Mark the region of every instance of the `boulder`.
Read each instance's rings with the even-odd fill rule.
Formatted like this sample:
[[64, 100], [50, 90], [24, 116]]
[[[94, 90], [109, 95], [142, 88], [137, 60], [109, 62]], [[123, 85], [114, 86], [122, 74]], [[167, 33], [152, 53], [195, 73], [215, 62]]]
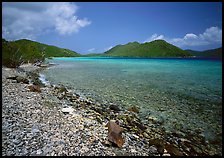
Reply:
[[176, 147], [172, 144], [166, 144], [165, 147], [167, 151], [167, 152], [171, 154], [171, 156], [184, 156], [184, 154]]
[[153, 139], [149, 140], [149, 145], [152, 146], [150, 145], [155, 145], [157, 148], [157, 150], [160, 155], [163, 155], [165, 146], [164, 140], [157, 138], [155, 139]]
[[29, 88], [31, 92], [39, 92], [40, 93], [41, 92], [40, 87], [41, 86], [35, 85], [29, 85], [28, 88]]
[[108, 107], [112, 110], [115, 111], [120, 111], [120, 109], [117, 105], [112, 104]]
[[135, 106], [132, 106], [128, 108], [128, 111], [132, 112], [139, 113], [139, 109]]
[[17, 83], [23, 82], [21, 83], [29, 84], [29, 80], [23, 77], [19, 76], [16, 77]]
[[43, 87], [44, 87], [44, 85], [39, 78], [34, 78], [33, 80], [33, 84], [36, 85]]
[[59, 93], [68, 92], [68, 91], [65, 86], [61, 85], [60, 87], [56, 87], [56, 90], [57, 88]]
[[164, 121], [163, 117], [159, 116], [149, 116], [148, 119], [149, 122], [153, 124], [160, 124], [160, 125], [164, 123]]
[[122, 133], [124, 130], [124, 129], [120, 127], [116, 122], [115, 124], [115, 121], [110, 120], [107, 124], [106, 126], [108, 127], [108, 137], [109, 141], [110, 141], [114, 143], [119, 147], [123, 147], [121, 146], [123, 145], [125, 141], [122, 137]]
[[23, 82], [21, 83], [29, 84], [29, 80], [27, 78], [20, 76], [15, 76], [13, 77], [8, 77], [5, 79], [10, 79], [18, 81], [16, 82], [18, 83]]

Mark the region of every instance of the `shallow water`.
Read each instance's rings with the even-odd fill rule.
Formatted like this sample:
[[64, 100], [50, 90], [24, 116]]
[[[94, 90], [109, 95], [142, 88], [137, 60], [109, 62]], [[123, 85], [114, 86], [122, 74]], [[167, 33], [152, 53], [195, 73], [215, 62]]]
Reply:
[[125, 109], [133, 105], [140, 107], [140, 117], [144, 123], [149, 124], [148, 116], [155, 117], [165, 128], [168, 131], [182, 130], [198, 131], [205, 135], [206, 139], [214, 139], [222, 130], [222, 61], [218, 60], [188, 59], [175, 58], [165, 59], [159, 58], [155, 59], [123, 58], [54, 58], [48, 61], [59, 65], [49, 68], [41, 73], [47, 77], [45, 78], [53, 84], [61, 83], [72, 88], [76, 92], [83, 94], [102, 103], [114, 103]]

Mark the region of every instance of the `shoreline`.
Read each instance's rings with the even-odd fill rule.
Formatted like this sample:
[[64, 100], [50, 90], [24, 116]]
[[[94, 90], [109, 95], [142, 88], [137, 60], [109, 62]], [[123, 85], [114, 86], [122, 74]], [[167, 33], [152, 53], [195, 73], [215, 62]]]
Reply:
[[[118, 155], [122, 156], [127, 155], [152, 156], [193, 155], [216, 155], [218, 152], [212, 149], [208, 150], [206, 142], [203, 142], [203, 138], [195, 136], [188, 140], [179, 133], [168, 135], [160, 128], [149, 126], [142, 127], [137, 113], [125, 110], [117, 111], [113, 109], [79, 96], [78, 94], [73, 94], [72, 91], [61, 85], [49, 85], [45, 87], [41, 87], [41, 93], [28, 91], [26, 84], [16, 83], [12, 80], [6, 79], [7, 76], [22, 75], [15, 70], [7, 68], [2, 68], [3, 100], [3, 116], [2, 135], [3, 139], [2, 154], [7, 155], [90, 155], [94, 156], [99, 155]], [[109, 120], [118, 120], [121, 127], [124, 128], [123, 136], [125, 140], [124, 145], [120, 148], [116, 147], [108, 141], [108, 129], [105, 127]], [[73, 112], [66, 114], [62, 110], [66, 107], [73, 108]], [[204, 143], [203, 149], [194, 143], [195, 139], [199, 142]], [[39, 73], [41, 69], [31, 70]], [[28, 123], [23, 123], [25, 119]], [[15, 132], [14, 128], [19, 129]]]
[[51, 57], [56, 59], [59, 58], [88, 58], [95, 59], [93, 58], [100, 59], [164, 59], [162, 60], [170, 59], [168, 60], [173, 59], [189, 60], [215, 60], [222, 61], [222, 58], [216, 57], [208, 57], [196, 56], [180, 57], [140, 57], [134, 56], [136, 57], [122, 56], [81, 56], [77, 57]]

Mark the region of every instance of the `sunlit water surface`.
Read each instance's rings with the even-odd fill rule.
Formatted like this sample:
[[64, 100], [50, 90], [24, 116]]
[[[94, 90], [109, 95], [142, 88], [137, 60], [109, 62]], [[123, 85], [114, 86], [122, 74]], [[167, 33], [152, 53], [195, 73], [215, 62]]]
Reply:
[[88, 97], [92, 98], [101, 103], [114, 103], [120, 106], [121, 108], [126, 109], [130, 106], [134, 105], [140, 107], [140, 116], [143, 122], [148, 124], [148, 116], [156, 117], [168, 131], [177, 130], [193, 130], [191, 131], [200, 130], [205, 135], [206, 139], [214, 139], [222, 130], [222, 60], [187, 59], [175, 58], [165, 59], [160, 58], [155, 59], [123, 58], [54, 58], [49, 61], [58, 65], [48, 68], [42, 72], [50, 83], [55, 84], [61, 83], [75, 90], [74, 92], [82, 94]]

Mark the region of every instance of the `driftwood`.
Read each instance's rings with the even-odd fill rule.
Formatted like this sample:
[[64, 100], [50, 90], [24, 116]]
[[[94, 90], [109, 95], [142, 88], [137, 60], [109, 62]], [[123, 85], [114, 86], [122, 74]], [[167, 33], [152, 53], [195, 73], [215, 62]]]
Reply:
[[17, 80], [15, 79], [19, 76], [16, 76], [12, 77], [8, 77], [5, 79]]
[[122, 137], [123, 128], [122, 128], [117, 124], [113, 121], [111, 120], [107, 123], [108, 131], [108, 135], [109, 141], [113, 142], [114, 143], [119, 147], [123, 147], [122, 146], [124, 143], [125, 142], [123, 138]]

